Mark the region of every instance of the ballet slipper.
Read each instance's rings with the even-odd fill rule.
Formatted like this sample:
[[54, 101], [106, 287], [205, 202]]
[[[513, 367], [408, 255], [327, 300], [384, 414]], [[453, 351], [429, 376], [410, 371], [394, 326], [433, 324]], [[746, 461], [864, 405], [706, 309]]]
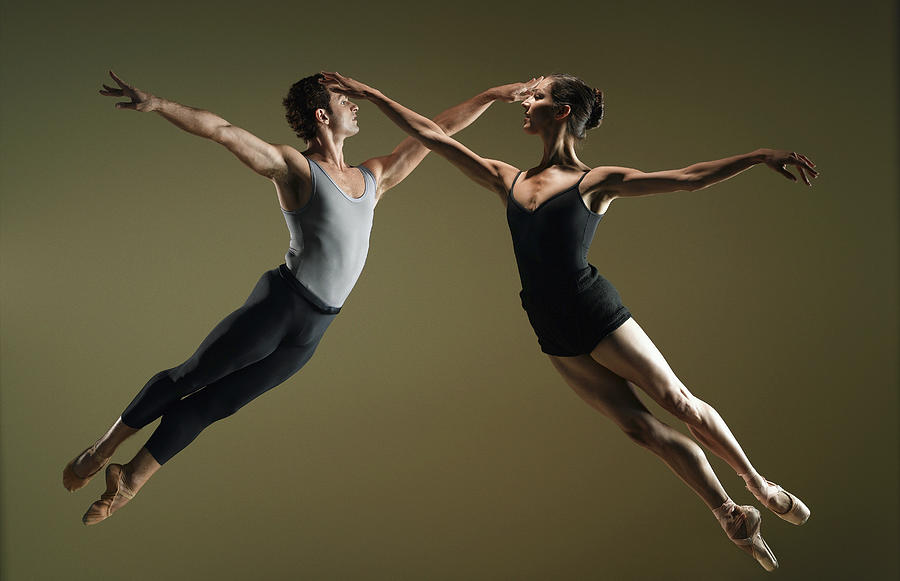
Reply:
[[63, 471], [63, 486], [70, 491], [75, 491], [83, 487], [109, 462], [109, 458], [105, 459], [98, 468], [86, 476], [82, 477], [77, 474], [74, 467], [85, 454], [92, 450], [93, 447], [88, 447], [67, 464]]
[[[807, 521], [810, 515], [810, 510], [800, 499], [780, 486], [770, 481], [765, 480], [765, 490], [758, 489], [749, 483], [745, 486], [760, 502], [764, 506], [781, 518], [795, 525], [802, 525]], [[779, 493], [784, 493], [789, 499], [790, 505], [786, 511], [779, 511], [777, 505], [773, 502]]]
[[125, 474], [123, 466], [118, 464], [110, 464], [106, 470], [106, 482], [107, 488], [98, 501], [93, 503], [82, 517], [84, 525], [92, 525], [103, 521], [133, 498], [135, 494], [125, 485]]
[[[751, 506], [737, 506], [737, 510], [741, 513], [741, 518], [734, 519], [723, 527], [726, 533], [733, 543], [749, 554], [767, 571], [772, 571], [778, 567], [778, 562], [775, 556], [761, 535], [761, 517], [759, 511]], [[743, 526], [746, 537], [734, 538]]]

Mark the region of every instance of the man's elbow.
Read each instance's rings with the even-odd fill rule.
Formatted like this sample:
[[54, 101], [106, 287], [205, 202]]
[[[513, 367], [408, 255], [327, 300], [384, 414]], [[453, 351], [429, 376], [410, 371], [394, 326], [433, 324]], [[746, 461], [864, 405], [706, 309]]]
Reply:
[[229, 124], [222, 125], [219, 125], [212, 128], [209, 133], [208, 138], [215, 142], [226, 146], [233, 141], [233, 126]]
[[703, 189], [709, 186], [710, 182], [701, 175], [695, 174], [685, 173], [680, 180], [681, 189], [685, 191], [689, 191], [691, 192]]

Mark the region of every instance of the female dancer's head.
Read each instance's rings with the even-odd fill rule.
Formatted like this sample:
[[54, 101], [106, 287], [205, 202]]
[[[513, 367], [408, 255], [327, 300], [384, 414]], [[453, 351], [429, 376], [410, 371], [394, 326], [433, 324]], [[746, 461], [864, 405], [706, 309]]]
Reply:
[[602, 92], [591, 88], [579, 78], [568, 74], [552, 74], [543, 80], [523, 103], [526, 113], [526, 117], [523, 128], [528, 134], [555, 135], [562, 129], [568, 139], [583, 140], [586, 130], [599, 126], [603, 116]]

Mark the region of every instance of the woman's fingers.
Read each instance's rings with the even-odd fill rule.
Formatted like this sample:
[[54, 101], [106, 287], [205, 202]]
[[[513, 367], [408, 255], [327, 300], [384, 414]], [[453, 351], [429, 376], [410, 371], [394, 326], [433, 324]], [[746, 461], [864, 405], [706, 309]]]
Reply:
[[777, 171], [792, 181], [797, 181], [797, 178], [791, 172], [787, 170], [784, 164], [782, 164], [775, 167], [776, 171]]

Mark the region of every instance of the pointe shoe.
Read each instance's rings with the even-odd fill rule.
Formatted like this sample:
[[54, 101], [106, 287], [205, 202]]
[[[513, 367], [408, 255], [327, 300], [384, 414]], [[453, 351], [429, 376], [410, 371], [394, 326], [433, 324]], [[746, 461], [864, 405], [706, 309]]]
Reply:
[[88, 447], [67, 464], [63, 471], [63, 486], [70, 491], [75, 491], [83, 487], [110, 461], [107, 457], [96, 470], [84, 477], [78, 475], [74, 469], [74, 465], [93, 447]]
[[[802, 525], [807, 521], [810, 515], [810, 510], [800, 499], [773, 482], [766, 480], [767, 487], [765, 491], [757, 489], [748, 484], [747, 489], [758, 499], [760, 503], [781, 518], [795, 525]], [[789, 499], [790, 503], [789, 508], [783, 512], [779, 511], [773, 501], [779, 493], [785, 493]]]
[[98, 501], [94, 502], [82, 517], [83, 524], [92, 525], [101, 522], [110, 516], [114, 512], [123, 506], [134, 497], [134, 493], [127, 489], [124, 482], [124, 470], [122, 465], [112, 464], [106, 468], [106, 480], [107, 488]]
[[740, 530], [740, 525], [744, 525], [747, 536], [746, 538], [734, 538], [731, 531], [726, 528], [726, 533], [734, 544], [749, 554], [767, 571], [772, 571], [778, 567], [778, 562], [775, 556], [761, 535], [761, 517], [759, 511], [751, 506], [739, 506], [744, 517], [743, 522], [738, 520], [728, 527], [732, 530]]

